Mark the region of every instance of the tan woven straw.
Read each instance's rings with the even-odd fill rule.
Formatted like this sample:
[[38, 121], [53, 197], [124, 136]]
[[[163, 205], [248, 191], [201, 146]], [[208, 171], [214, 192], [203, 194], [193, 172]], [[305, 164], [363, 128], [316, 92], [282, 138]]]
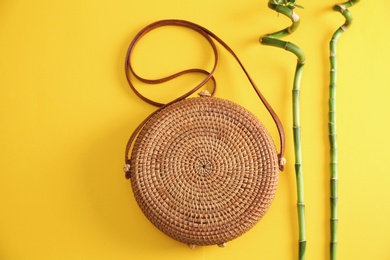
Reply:
[[187, 99], [170, 105], [153, 116], [144, 126], [135, 143], [131, 158], [131, 179], [134, 195], [140, 207], [149, 220], [164, 233], [175, 239], [188, 244], [201, 245], [223, 244], [243, 234], [255, 225], [267, 211], [275, 195], [279, 174], [277, 154], [273, 142], [265, 128], [253, 114], [233, 102], [213, 97]]
[[[268, 210], [276, 192], [279, 175], [279, 170], [283, 170], [284, 132], [280, 120], [257, 88], [238, 58], [228, 46], [208, 30], [190, 22], [179, 20], [164, 20], [149, 25], [139, 32], [129, 47], [126, 59], [126, 76], [131, 87], [138, 96], [147, 102], [161, 107], [141, 123], [130, 137], [126, 149], [125, 169], [126, 177], [130, 179], [135, 198], [140, 208], [148, 219], [159, 229], [172, 238], [190, 245], [223, 245], [248, 231], [259, 221]], [[130, 57], [134, 47], [141, 37], [151, 30], [164, 25], [175, 25], [184, 26], [199, 32], [211, 43], [215, 56], [215, 65], [211, 72], [192, 68], [158, 80], [148, 80], [138, 76], [131, 67]], [[230, 101], [214, 97], [206, 91], [200, 93], [201, 97], [186, 98], [210, 80], [215, 81], [213, 75], [218, 59], [216, 48], [210, 36], [221, 43], [237, 60], [246, 74], [255, 91], [271, 115], [278, 129], [281, 147], [279, 155], [270, 135], [262, 123], [248, 110]], [[141, 81], [152, 84], [164, 82], [189, 72], [205, 73], [208, 77], [191, 91], [166, 105], [151, 100], [138, 93], [131, 81], [131, 74]]]

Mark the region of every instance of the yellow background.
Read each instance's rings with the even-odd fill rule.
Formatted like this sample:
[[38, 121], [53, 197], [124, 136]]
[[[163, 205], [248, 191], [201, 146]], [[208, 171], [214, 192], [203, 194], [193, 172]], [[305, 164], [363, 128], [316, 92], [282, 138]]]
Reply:
[[[297, 259], [297, 227], [295, 178], [293, 163], [291, 92], [296, 57], [280, 49], [259, 45], [258, 36], [284, 28], [290, 24], [289, 20], [267, 8], [267, 1], [200, 0], [196, 1], [173, 0], [40, 1], [3, 0], [0, 4], [0, 210], [0, 260], [40, 259]], [[192, 249], [164, 235], [146, 220], [137, 206], [128, 183], [122, 171], [125, 144], [132, 131], [155, 108], [140, 101], [128, 87], [123, 68], [126, 49], [132, 38], [141, 28], [154, 21], [168, 18], [186, 19], [203, 25], [225, 40], [238, 54], [256, 82], [282, 119], [287, 133], [287, 170], [282, 173], [276, 197], [268, 213], [252, 230], [221, 249], [215, 246]], [[339, 189], [339, 259], [390, 259], [390, 191], [388, 122], [390, 83], [389, 75], [390, 59], [388, 20], [390, 5], [388, 0], [363, 1], [350, 9], [354, 17], [354, 24], [339, 40], [338, 129], [340, 174]], [[327, 107], [329, 75], [328, 42], [332, 34], [344, 21], [343, 17], [330, 9], [338, 0], [317, 1], [301, 0], [304, 10], [298, 9], [302, 22], [297, 32], [286, 38], [300, 46], [307, 56], [301, 87], [301, 117], [307, 227], [307, 259], [329, 259], [329, 149], [327, 133]], [[211, 51], [206, 42], [192, 31], [176, 28], [163, 28], [145, 38], [136, 50], [133, 62], [140, 74], [151, 77], [162, 76], [185, 67], [211, 68]], [[217, 96], [235, 101], [257, 114], [268, 127], [277, 142], [276, 130], [236, 64], [228, 54], [221, 50], [221, 64], [216, 75], [219, 86]], [[139, 84], [142, 92], [161, 100], [168, 100], [185, 91], [179, 86], [196, 84], [202, 77], [194, 76], [180, 79], [163, 87], [147, 87]]]

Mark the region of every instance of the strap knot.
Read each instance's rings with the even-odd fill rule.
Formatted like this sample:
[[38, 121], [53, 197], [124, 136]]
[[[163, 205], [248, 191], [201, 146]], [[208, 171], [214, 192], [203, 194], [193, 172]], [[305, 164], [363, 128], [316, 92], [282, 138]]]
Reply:
[[126, 180], [127, 179], [129, 179], [131, 177], [130, 172], [130, 168], [131, 168], [130, 164], [125, 164], [123, 168], [123, 170], [125, 173]]
[[280, 157], [279, 160], [279, 167], [280, 171], [284, 171], [284, 166], [285, 166], [287, 162], [286, 158], [282, 157]]

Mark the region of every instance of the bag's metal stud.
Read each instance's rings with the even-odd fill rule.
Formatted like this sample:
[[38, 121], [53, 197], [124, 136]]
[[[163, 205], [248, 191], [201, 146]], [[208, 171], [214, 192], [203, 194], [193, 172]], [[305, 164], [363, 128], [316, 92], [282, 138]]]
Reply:
[[226, 242], [225, 242], [221, 244], [218, 244], [219, 247], [222, 248], [226, 247]]
[[280, 160], [280, 164], [283, 166], [286, 165], [287, 161], [286, 158], [282, 157]]
[[130, 177], [130, 164], [125, 164], [123, 168], [123, 170], [125, 173], [125, 177], [126, 179], [130, 179], [131, 175]]
[[188, 244], [188, 245], [191, 249], [195, 249], [196, 247], [196, 245], [192, 244]]
[[130, 171], [130, 164], [125, 164], [123, 168], [123, 171], [127, 173], [128, 172]]
[[202, 90], [198, 95], [201, 97], [211, 97], [211, 94], [206, 90]]

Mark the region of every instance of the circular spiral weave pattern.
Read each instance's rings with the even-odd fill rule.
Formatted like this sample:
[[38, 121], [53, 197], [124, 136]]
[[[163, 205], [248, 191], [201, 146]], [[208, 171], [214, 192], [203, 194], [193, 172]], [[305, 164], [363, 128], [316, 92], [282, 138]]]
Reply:
[[255, 225], [267, 211], [275, 195], [279, 174], [277, 153], [273, 141], [265, 128], [253, 114], [233, 102], [213, 97], [202, 97], [182, 100], [168, 106], [151, 117], [140, 132], [134, 145], [131, 157], [131, 182], [135, 198], [144, 214], [156, 227], [169, 236], [179, 241], [193, 245], [205, 245], [222, 244], [243, 234]]

